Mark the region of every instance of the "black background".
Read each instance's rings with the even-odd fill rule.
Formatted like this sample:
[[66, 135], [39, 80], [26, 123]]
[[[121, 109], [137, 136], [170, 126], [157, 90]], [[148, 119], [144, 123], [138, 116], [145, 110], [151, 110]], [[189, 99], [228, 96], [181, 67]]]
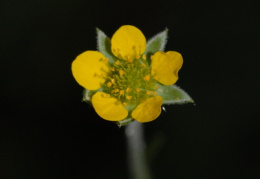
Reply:
[[188, 92], [196, 102], [195, 106], [191, 104], [179, 106], [165, 106], [167, 111], [162, 113], [158, 119], [145, 125], [145, 135], [148, 146], [155, 144], [161, 144], [156, 152], [148, 147], [150, 166], [155, 178], [166, 179], [170, 178], [181, 179], [215, 179], [246, 178], [255, 179], [260, 177], [259, 150], [259, 55], [259, 15], [256, 1], [189, 1], [183, 0], [163, 1], [126, 1], [70, 0], [66, 1], [56, 0], [41, 1], [37, 0], [6, 0], [1, 2], [0, 18], [1, 22], [1, 44], [0, 63], [1, 77], [0, 150], [0, 179], [54, 179], [110, 178], [117, 179], [128, 178], [126, 158], [126, 143], [124, 135], [124, 128], [119, 128], [114, 124], [100, 118], [91, 107], [81, 101], [82, 89], [72, 77], [70, 66], [75, 57], [83, 51], [96, 49], [96, 37], [95, 28], [98, 27], [110, 37], [121, 25], [130, 24], [140, 28], [148, 39], [168, 27], [169, 37], [166, 49], [180, 52], [184, 59], [184, 64], [179, 74], [180, 78], [177, 84]]

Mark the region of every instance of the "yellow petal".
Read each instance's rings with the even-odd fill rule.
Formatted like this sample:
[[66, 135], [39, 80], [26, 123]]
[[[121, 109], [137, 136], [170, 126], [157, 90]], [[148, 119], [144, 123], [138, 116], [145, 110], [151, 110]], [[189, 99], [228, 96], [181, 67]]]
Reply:
[[160, 115], [161, 111], [161, 107], [163, 100], [161, 96], [156, 96], [147, 99], [136, 107], [133, 111], [132, 114], [132, 118], [138, 121], [143, 123], [144, 122], [149, 122], [155, 119]]
[[151, 70], [152, 68], [152, 74], [156, 80], [165, 85], [173, 85], [178, 79], [178, 72], [180, 69], [183, 63], [183, 59], [180, 53], [173, 51], [169, 51], [166, 53], [165, 53], [161, 51], [157, 51], [152, 57]]
[[112, 51], [115, 56], [121, 59], [127, 60], [131, 60], [134, 59], [139, 56], [145, 52], [146, 45], [146, 41], [145, 37], [141, 31], [137, 28], [133, 26], [129, 25], [124, 25], [119, 28], [114, 34], [111, 39]]
[[103, 92], [98, 92], [94, 94], [92, 98], [92, 103], [95, 110], [99, 116], [106, 120], [113, 121], [119, 121], [124, 119], [128, 116], [128, 112], [121, 103], [121, 102], [116, 99], [117, 98], [110, 97], [110, 95]]
[[74, 77], [79, 84], [85, 88], [91, 90], [96, 90], [100, 88], [103, 83], [104, 83], [109, 72], [110, 71], [108, 65], [107, 65], [105, 56], [99, 52], [95, 51], [87, 51], [85, 52], [84, 52], [78, 56], [76, 58], [72, 63], [72, 72]]

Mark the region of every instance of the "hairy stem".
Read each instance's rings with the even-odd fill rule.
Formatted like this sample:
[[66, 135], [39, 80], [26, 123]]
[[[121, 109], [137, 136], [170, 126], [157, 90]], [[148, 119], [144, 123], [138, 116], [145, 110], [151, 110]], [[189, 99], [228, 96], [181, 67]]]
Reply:
[[125, 135], [126, 133], [127, 143], [128, 163], [130, 174], [130, 178], [133, 179], [152, 179], [147, 162], [145, 150], [145, 145], [143, 131], [143, 124], [136, 121], [134, 121], [127, 125], [126, 126]]

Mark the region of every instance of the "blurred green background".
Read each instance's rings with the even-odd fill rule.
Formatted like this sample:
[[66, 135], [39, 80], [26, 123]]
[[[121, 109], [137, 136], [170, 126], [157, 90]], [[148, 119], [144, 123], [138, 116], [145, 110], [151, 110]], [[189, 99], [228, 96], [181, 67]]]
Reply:
[[155, 178], [166, 179], [216, 179], [245, 178], [256, 179], [260, 177], [259, 149], [258, 145], [260, 137], [259, 129], [259, 15], [256, 1], [194, 1], [180, 0], [142, 1], [54, 0], [41, 1], [37, 0], [2, 0], [1, 4], [0, 19], [1, 24], [0, 33], [1, 39], [0, 68], [1, 72], [0, 147], [0, 179], [67, 179], [100, 178], [127, 179], [126, 143], [124, 135], [124, 127], [119, 129], [116, 125], [100, 118], [90, 106], [81, 101], [82, 89], [72, 77], [70, 66], [75, 57], [84, 51], [96, 49], [96, 37], [95, 28], [98, 27], [111, 37], [121, 25], [130, 24], [139, 28], [148, 39], [168, 27], [169, 37], [166, 49], [180, 52], [184, 59], [184, 64], [179, 74], [180, 78], [176, 84], [191, 94], [197, 105], [165, 106], [167, 112], [162, 112], [161, 116], [153, 122], [145, 124], [145, 135], [148, 146], [155, 146], [159, 149], [155, 152], [152, 147], [148, 147], [150, 167]]

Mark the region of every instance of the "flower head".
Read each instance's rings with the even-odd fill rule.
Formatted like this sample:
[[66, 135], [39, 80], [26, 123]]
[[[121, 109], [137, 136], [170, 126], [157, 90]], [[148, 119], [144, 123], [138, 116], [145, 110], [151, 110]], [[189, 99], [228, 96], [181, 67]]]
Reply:
[[131, 118], [141, 122], [148, 122], [157, 118], [161, 112], [161, 106], [163, 103], [163, 95], [160, 91], [164, 90], [164, 86], [169, 86], [174, 84], [178, 79], [178, 74], [183, 62], [182, 56], [178, 52], [172, 51], [164, 52], [160, 50], [152, 53], [146, 49], [151, 49], [151, 43], [146, 43], [146, 39], [142, 32], [136, 27], [129, 25], [124, 25], [117, 30], [112, 37], [110, 47], [111, 55], [103, 54], [98, 51], [86, 51], [79, 55], [72, 63], [72, 72], [74, 77], [79, 84], [86, 89], [92, 91], [90, 98], [90, 100], [95, 110], [99, 116], [106, 120], [113, 121], [121, 121], [127, 118]]

